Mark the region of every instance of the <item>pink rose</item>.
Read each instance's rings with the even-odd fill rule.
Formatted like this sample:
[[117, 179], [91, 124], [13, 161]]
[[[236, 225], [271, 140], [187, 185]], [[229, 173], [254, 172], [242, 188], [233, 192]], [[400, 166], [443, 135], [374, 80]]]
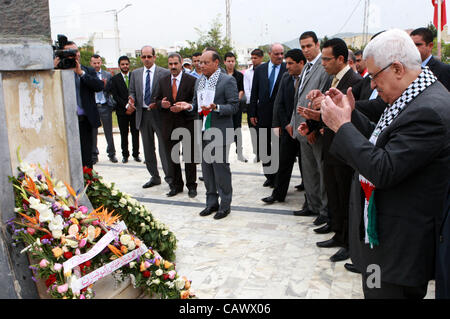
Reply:
[[39, 264], [40, 267], [42, 268], [46, 268], [49, 264], [49, 263], [46, 259], [42, 259]]
[[87, 241], [84, 237], [79, 243], [79, 247], [82, 248], [87, 244]]
[[62, 268], [62, 264], [58, 263], [55, 263], [54, 266], [54, 270], [56, 271], [60, 271]]
[[176, 271], [174, 270], [172, 270], [168, 272], [169, 276], [169, 277], [172, 281], [174, 279], [176, 275]]
[[34, 228], [28, 227], [27, 229], [28, 235], [29, 233], [32, 237], [36, 232], [36, 230]]
[[63, 294], [66, 292], [67, 292], [68, 288], [68, 284], [66, 282], [66, 284], [58, 286], [57, 289], [58, 293]]
[[82, 212], [84, 214], [86, 214], [88, 212], [88, 208], [84, 206], [80, 206], [78, 210]]

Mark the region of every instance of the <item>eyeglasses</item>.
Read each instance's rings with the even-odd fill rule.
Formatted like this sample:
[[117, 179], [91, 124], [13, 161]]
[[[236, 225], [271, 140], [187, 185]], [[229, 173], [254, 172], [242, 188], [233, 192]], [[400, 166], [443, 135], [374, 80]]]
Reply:
[[371, 81], [375, 81], [376, 77], [391, 66], [394, 63], [392, 62], [385, 67], [373, 75], [370, 75], [369, 73], [369, 79], [370, 77]]
[[153, 55], [142, 55], [141, 58], [144, 59], [152, 59], [153, 57]]
[[336, 58], [334, 57], [326, 57], [322, 56], [322, 60], [326, 62], [328, 62]]

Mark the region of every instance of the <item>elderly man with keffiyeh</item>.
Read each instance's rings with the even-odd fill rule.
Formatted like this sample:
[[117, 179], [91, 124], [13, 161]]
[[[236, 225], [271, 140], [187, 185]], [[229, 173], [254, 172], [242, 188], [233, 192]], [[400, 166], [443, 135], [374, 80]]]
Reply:
[[435, 275], [435, 257], [439, 240], [438, 234], [444, 210], [448, 182], [450, 178], [450, 94], [427, 67], [421, 68], [420, 54], [407, 33], [401, 30], [389, 30], [373, 39], [365, 49], [363, 55], [367, 63], [372, 88], [377, 89], [380, 96], [388, 105], [378, 123], [373, 123], [354, 108], [355, 103], [350, 88], [346, 96], [336, 90], [330, 90], [321, 107], [322, 119], [336, 134], [330, 151], [353, 167], [356, 171], [351, 196], [349, 230], [351, 258], [357, 269], [362, 272], [363, 287], [365, 298], [422, 298], [426, 295], [428, 283]]

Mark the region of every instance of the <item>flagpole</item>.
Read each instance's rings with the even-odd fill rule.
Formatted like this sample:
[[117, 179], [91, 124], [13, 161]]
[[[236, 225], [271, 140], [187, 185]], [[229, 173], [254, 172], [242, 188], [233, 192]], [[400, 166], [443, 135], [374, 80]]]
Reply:
[[437, 38], [437, 52], [439, 60], [441, 60], [441, 36], [442, 12], [442, 0], [438, 0], [438, 19]]

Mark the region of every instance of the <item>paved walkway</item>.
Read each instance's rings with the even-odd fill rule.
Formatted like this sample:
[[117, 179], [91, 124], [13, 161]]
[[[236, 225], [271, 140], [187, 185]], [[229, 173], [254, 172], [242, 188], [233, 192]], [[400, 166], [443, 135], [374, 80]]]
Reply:
[[[231, 169], [233, 174], [233, 198], [231, 214], [227, 218], [217, 221], [213, 219], [213, 215], [200, 218], [199, 213], [205, 206], [205, 189], [203, 183], [199, 182], [197, 198], [188, 198], [187, 191], [171, 198], [165, 197], [170, 188], [165, 184], [145, 190], [141, 186], [151, 178], [143, 163], [137, 163], [132, 160], [126, 164], [121, 164], [120, 135], [114, 134], [115, 143], [119, 163], [114, 164], [109, 161], [106, 154], [106, 141], [101, 135], [98, 139], [100, 154], [99, 161], [94, 168], [109, 182], [116, 182], [117, 188], [132, 195], [147, 206], [155, 218], [166, 224], [175, 234], [178, 240], [176, 263], [177, 271], [192, 280], [192, 287], [199, 298], [271, 298], [275, 299], [294, 298], [313, 298], [334, 299], [363, 298], [360, 275], [345, 271], [344, 262], [331, 263], [329, 259], [339, 248], [323, 249], [316, 247], [316, 242], [330, 239], [333, 234], [321, 235], [314, 233], [313, 217], [294, 217], [291, 211], [301, 209], [305, 194], [294, 189], [301, 181], [298, 165], [294, 167], [293, 176], [286, 202], [269, 205], [264, 204], [260, 199], [271, 194], [271, 189], [261, 187], [265, 180], [260, 163], [244, 163], [237, 161], [233, 144], [230, 154]], [[243, 130], [244, 146], [244, 156], [252, 159], [250, 134], [246, 126]], [[434, 281], [428, 289], [427, 298], [434, 298]], [[159, 162], [160, 174], [164, 176]], [[199, 177], [201, 173], [199, 164], [198, 173]]]

